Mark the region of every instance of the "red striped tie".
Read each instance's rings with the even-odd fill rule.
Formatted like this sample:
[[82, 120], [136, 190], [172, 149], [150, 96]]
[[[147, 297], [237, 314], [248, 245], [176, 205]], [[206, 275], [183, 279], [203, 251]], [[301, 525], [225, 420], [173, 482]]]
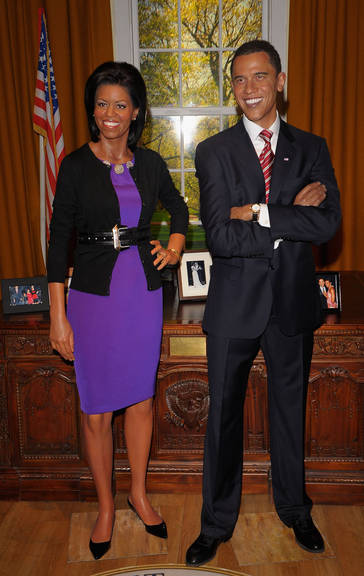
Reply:
[[263, 149], [259, 157], [259, 159], [262, 169], [265, 182], [265, 195], [266, 203], [268, 203], [269, 197], [271, 175], [272, 173], [272, 167], [274, 159], [274, 154], [272, 150], [270, 141], [273, 133], [265, 129], [260, 132], [259, 136], [264, 140], [265, 144]]

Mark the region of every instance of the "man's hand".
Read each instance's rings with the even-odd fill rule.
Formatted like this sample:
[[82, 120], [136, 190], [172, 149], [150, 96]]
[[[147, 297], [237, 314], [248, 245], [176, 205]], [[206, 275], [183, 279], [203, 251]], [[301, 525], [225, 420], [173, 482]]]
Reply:
[[[296, 196], [293, 205], [310, 206], [318, 207], [326, 198], [326, 186], [318, 182], [313, 182], [304, 187]], [[235, 206], [230, 209], [230, 218], [243, 220], [248, 222], [252, 220], [253, 215], [251, 210], [252, 204], [248, 204], [241, 206]]]
[[303, 206], [312, 206], [317, 207], [325, 200], [326, 196], [326, 186], [318, 182], [313, 182], [304, 187], [296, 196], [293, 204]]
[[246, 221], [251, 221], [252, 219], [252, 212], [251, 208], [252, 204], [246, 204], [248, 205], [239, 206], [235, 206], [231, 208], [230, 213], [230, 218], [233, 219], [238, 219]]

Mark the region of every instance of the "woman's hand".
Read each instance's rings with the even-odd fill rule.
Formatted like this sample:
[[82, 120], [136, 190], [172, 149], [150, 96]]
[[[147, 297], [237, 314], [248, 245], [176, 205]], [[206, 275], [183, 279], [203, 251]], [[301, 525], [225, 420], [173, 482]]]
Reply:
[[50, 302], [50, 334], [49, 338], [52, 346], [63, 358], [69, 361], [74, 361], [74, 340], [72, 328], [67, 318], [65, 309], [64, 284], [55, 282], [48, 283]]
[[51, 320], [50, 331], [50, 341], [53, 349], [57, 351], [65, 360], [72, 361], [74, 360], [74, 340], [73, 331], [68, 319], [65, 317], [61, 319]]
[[154, 261], [154, 266], [159, 270], [163, 269], [167, 264], [176, 265], [180, 260], [180, 256], [178, 250], [169, 248], [165, 249], [158, 240], [153, 240], [149, 242], [155, 247], [151, 251], [151, 255], [157, 255]]

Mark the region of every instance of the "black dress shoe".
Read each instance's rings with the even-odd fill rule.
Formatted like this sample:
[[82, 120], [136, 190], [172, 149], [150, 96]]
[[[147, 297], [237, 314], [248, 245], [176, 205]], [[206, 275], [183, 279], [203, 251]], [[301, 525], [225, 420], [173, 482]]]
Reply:
[[164, 521], [156, 525], [149, 525], [145, 523], [139, 515], [135, 508], [128, 498], [127, 501], [128, 505], [130, 508], [142, 522], [145, 526], [145, 530], [152, 535], [160, 538], [167, 539], [168, 537], [167, 529], [166, 525]]
[[111, 543], [111, 539], [108, 541], [96, 543], [91, 540], [93, 539], [90, 539], [89, 544], [89, 548], [91, 552], [95, 559], [96, 560], [100, 559], [101, 557], [105, 555], [108, 550], [110, 549]]
[[208, 562], [213, 559], [216, 554], [217, 549], [220, 543], [229, 539], [229, 538], [224, 539], [220, 538], [213, 538], [205, 535], [201, 533], [192, 545], [188, 549], [186, 555], [186, 564], [190, 566], [199, 566], [204, 564]]
[[325, 547], [323, 539], [319, 531], [314, 524], [311, 517], [300, 519], [295, 521], [292, 525], [296, 540], [299, 546], [305, 550], [314, 553], [322, 553]]

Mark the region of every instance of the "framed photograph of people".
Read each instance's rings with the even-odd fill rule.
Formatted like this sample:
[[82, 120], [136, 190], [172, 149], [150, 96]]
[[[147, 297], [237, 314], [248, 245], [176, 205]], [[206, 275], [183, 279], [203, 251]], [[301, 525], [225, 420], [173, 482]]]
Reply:
[[210, 272], [212, 261], [210, 254], [208, 250], [203, 250], [201, 251], [185, 251], [182, 257], [181, 263], [178, 272], [178, 287], [180, 300], [201, 300], [206, 299], [207, 295], [210, 278]]
[[326, 271], [316, 272], [317, 284], [320, 296], [321, 305], [322, 309], [328, 312], [334, 312], [342, 310], [341, 297], [340, 274], [337, 272]]
[[2, 305], [4, 314], [17, 314], [21, 313], [45, 311], [49, 310], [48, 284], [46, 276], [37, 276], [37, 277], [2, 279]]

